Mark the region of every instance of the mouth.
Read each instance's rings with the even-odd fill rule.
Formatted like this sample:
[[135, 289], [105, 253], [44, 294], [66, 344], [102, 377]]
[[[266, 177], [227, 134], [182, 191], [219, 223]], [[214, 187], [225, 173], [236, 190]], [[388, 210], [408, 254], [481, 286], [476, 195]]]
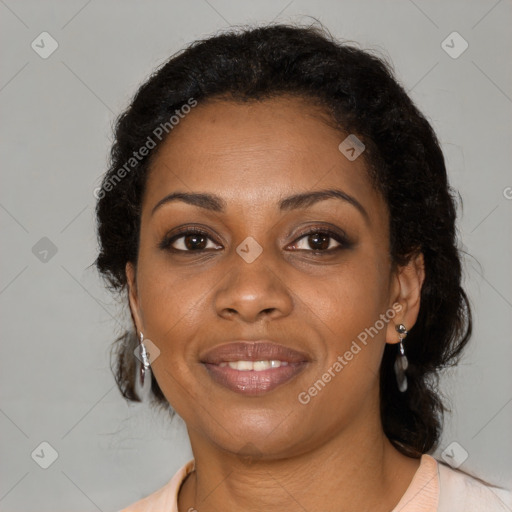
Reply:
[[303, 370], [311, 359], [305, 354], [296, 350], [268, 341], [263, 341], [245, 342], [241, 341], [218, 346], [201, 356], [200, 360], [207, 370], [210, 377], [218, 384], [240, 394], [257, 396], [268, 392], [289, 381]]

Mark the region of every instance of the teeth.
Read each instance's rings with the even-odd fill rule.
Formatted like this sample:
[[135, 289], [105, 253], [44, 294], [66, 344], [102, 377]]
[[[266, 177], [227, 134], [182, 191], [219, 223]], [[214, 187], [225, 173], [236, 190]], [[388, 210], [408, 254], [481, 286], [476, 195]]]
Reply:
[[[272, 367], [271, 361], [258, 361], [253, 363], [253, 370], [257, 371], [262, 370], [266, 370]], [[277, 361], [274, 362], [279, 363], [279, 367], [280, 365], [281, 364]]]
[[263, 360], [261, 361], [244, 361], [226, 362], [222, 362], [218, 365], [221, 367], [229, 366], [230, 368], [235, 369], [241, 371], [259, 371], [266, 370], [272, 368], [278, 368], [282, 366], [287, 366], [288, 362], [284, 361], [274, 360]]
[[230, 362], [228, 363], [229, 367], [235, 369], [243, 371], [249, 370], [253, 370], [253, 362], [249, 361], [239, 361], [235, 362]]

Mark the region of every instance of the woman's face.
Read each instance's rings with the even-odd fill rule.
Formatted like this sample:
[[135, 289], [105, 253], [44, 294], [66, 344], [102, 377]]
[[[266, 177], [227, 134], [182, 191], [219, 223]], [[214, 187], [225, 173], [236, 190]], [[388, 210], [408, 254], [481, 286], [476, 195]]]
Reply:
[[[167, 400], [187, 424], [192, 443], [208, 442], [231, 453], [255, 452], [268, 457], [288, 456], [321, 444], [350, 427], [362, 433], [379, 419], [379, 368], [385, 344], [399, 341], [394, 326], [403, 322], [409, 329], [416, 319], [419, 289], [416, 272], [393, 274], [389, 253], [389, 220], [386, 202], [370, 185], [363, 158], [350, 159], [337, 148], [346, 136], [324, 123], [318, 112], [298, 98], [280, 98], [245, 104], [218, 100], [196, 106], [174, 129], [155, 157], [143, 200], [138, 266], [127, 265], [131, 308], [137, 327], [160, 351], [151, 368]], [[281, 360], [277, 363], [234, 363], [234, 360]], [[340, 192], [329, 197], [310, 195], [327, 189]], [[190, 200], [167, 198], [177, 193], [192, 195]], [[187, 234], [179, 230], [193, 227], [205, 234]], [[258, 345], [257, 340], [269, 341], [282, 347]], [[228, 344], [240, 341], [248, 342], [236, 346]], [[200, 199], [193, 194], [209, 194]]]

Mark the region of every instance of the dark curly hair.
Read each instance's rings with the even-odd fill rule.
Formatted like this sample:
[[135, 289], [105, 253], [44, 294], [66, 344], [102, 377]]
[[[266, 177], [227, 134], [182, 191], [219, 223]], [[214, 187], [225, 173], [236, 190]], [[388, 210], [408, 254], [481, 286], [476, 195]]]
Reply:
[[[367, 147], [363, 154], [371, 183], [385, 198], [390, 214], [390, 255], [394, 266], [406, 264], [413, 255], [424, 253], [425, 278], [422, 288], [419, 315], [407, 338], [408, 375], [409, 387], [403, 394], [397, 388], [393, 366], [398, 345], [386, 344], [380, 371], [380, 405], [383, 430], [392, 443], [404, 454], [415, 457], [435, 449], [439, 442], [446, 406], [438, 387], [438, 371], [456, 363], [472, 332], [471, 308], [466, 294], [461, 286], [461, 262], [456, 233], [456, 201], [448, 182], [443, 154], [433, 129], [395, 78], [391, 66], [384, 58], [358, 48], [356, 44], [337, 41], [321, 26], [300, 27], [281, 23], [257, 27], [239, 27], [203, 40], [196, 41], [161, 65], [139, 89], [130, 105], [117, 119], [109, 169], [103, 178], [96, 209], [100, 249], [95, 264], [112, 292], [127, 293], [126, 262], [137, 263], [141, 207], [147, 174], [158, 148], [167, 137], [162, 138], [146, 157], [132, 161], [134, 153], [146, 144], [149, 136], [192, 98], [199, 103], [218, 98], [234, 101], [256, 101], [280, 95], [294, 95], [320, 107], [341, 133], [354, 133]], [[120, 390], [125, 399], [140, 401], [135, 387], [136, 363], [133, 353], [138, 343], [134, 330], [122, 334], [112, 346], [115, 359], [111, 364]], [[173, 413], [156, 380], [152, 375], [152, 401]], [[128, 160], [134, 167], [126, 170]]]

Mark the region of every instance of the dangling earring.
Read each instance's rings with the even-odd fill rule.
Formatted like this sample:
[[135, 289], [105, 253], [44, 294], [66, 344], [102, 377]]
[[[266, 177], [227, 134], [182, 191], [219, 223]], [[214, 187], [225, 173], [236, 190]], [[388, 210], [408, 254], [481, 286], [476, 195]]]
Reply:
[[396, 325], [396, 330], [398, 333], [400, 342], [399, 343], [399, 353], [396, 358], [394, 366], [397, 382], [398, 388], [400, 392], [405, 392], [408, 386], [407, 377], [405, 372], [408, 367], [408, 360], [405, 354], [403, 343], [403, 339], [407, 336], [408, 332], [403, 324]]
[[144, 342], [144, 337], [142, 332], [140, 332], [140, 345], [139, 343], [140, 350], [140, 354], [142, 359], [142, 363], [140, 367], [140, 384], [143, 388], [145, 377], [146, 371], [149, 371], [150, 363]]

